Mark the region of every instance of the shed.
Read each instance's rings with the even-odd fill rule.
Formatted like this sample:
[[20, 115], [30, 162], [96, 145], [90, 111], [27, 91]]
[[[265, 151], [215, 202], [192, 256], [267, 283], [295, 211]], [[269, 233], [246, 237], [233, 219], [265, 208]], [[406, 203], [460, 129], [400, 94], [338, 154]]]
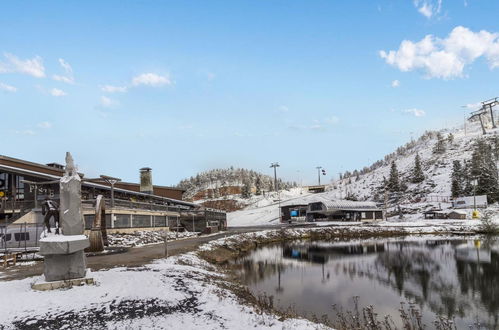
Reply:
[[465, 220], [467, 217], [467, 213], [464, 211], [457, 210], [453, 210], [447, 213], [447, 217], [450, 219], [458, 219]]

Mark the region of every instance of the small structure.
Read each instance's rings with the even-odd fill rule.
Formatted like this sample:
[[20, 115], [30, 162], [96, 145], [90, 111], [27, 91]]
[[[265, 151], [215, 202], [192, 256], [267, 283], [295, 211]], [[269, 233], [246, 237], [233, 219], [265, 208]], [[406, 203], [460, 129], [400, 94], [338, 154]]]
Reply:
[[449, 211], [447, 214], [448, 219], [453, 219], [466, 220], [467, 216], [467, 214], [465, 211], [457, 210], [451, 210], [453, 211]]
[[471, 196], [459, 197], [455, 198], [452, 200], [452, 204], [453, 208], [457, 209], [468, 208], [474, 208], [476, 202], [476, 207], [479, 208], [488, 208], [487, 195], [478, 195], [476, 196]]
[[336, 200], [329, 200], [321, 197], [318, 201], [313, 202], [308, 205], [307, 215], [308, 221], [325, 220], [358, 221], [364, 221], [383, 220], [383, 210], [377, 206], [376, 202], [362, 201]]
[[447, 219], [447, 212], [444, 211], [440, 209], [433, 209], [426, 211], [423, 213], [425, 219]]
[[325, 192], [325, 185], [316, 185], [312, 186], [308, 186], [307, 188], [309, 192], [314, 193], [321, 193]]
[[283, 204], [281, 207], [281, 222], [295, 222], [306, 221], [306, 216], [308, 207], [308, 203], [302, 201], [299, 202], [295, 202], [291, 204]]

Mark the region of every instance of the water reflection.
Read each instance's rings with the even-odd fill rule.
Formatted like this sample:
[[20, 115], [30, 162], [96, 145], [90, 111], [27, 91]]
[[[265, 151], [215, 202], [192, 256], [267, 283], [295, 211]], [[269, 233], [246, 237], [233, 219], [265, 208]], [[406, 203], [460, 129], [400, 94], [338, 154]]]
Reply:
[[415, 302], [423, 312], [425, 324], [431, 325], [437, 314], [456, 319], [458, 328], [464, 328], [478, 320], [486, 329], [498, 329], [499, 299], [499, 244], [497, 239], [479, 240], [453, 239], [412, 239], [402, 240], [381, 240], [331, 243], [327, 242], [297, 242], [260, 248], [238, 262], [241, 278], [255, 294], [264, 293], [274, 296], [279, 306], [284, 309], [292, 305], [303, 315], [326, 314], [333, 318], [332, 304], [351, 308], [351, 297], [360, 295], [362, 305], [373, 304], [380, 315], [391, 314], [394, 319], [398, 319], [397, 309], [401, 301]]

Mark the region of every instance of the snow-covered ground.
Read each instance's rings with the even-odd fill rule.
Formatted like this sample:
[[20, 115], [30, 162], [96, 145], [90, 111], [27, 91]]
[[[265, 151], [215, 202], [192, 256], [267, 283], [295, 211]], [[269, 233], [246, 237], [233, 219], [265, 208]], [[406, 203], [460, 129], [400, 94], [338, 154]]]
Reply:
[[[122, 267], [88, 274], [96, 280], [96, 285], [77, 287], [67, 290], [59, 290], [39, 292], [31, 289], [31, 284], [44, 277], [33, 277], [21, 280], [7, 281], [0, 281], [1, 298], [4, 303], [0, 309], [0, 324], [7, 329], [19, 328], [98, 329], [104, 328], [121, 329], [153, 328], [158, 329], [246, 329], [250, 328], [265, 329], [320, 329], [326, 327], [301, 319], [282, 319], [242, 303], [233, 293], [217, 284], [229, 284], [216, 268], [198, 257], [195, 251], [178, 256], [162, 259], [144, 266], [129, 268]], [[439, 233], [458, 231], [464, 232], [476, 230], [481, 222], [474, 220], [467, 221], [459, 220], [422, 220], [409, 222], [382, 222], [364, 225], [339, 223], [335, 227], [300, 228], [281, 230], [276, 229], [244, 234], [218, 239], [202, 245], [198, 251], [213, 251], [218, 247], [229, 248], [246, 241], [253, 241], [258, 238], [269, 239], [282, 235], [293, 238], [305, 237], [312, 231], [344, 232], [377, 234], [395, 228], [402, 229], [406, 234]], [[499, 224], [499, 217], [494, 220]]]
[[173, 232], [151, 231], [136, 231], [132, 233], [118, 233], [108, 234], [109, 246], [114, 247], [127, 247], [144, 246], [150, 244], [155, 244], [164, 242], [164, 236], [166, 235], [168, 240], [181, 239], [199, 235], [197, 234], [199, 233], [186, 231], [182, 232]]
[[1, 325], [8, 329], [15, 328], [100, 329], [221, 329], [246, 329], [250, 328], [267, 329], [318, 329], [317, 325], [305, 320], [299, 319], [278, 320], [276, 316], [260, 312], [253, 308], [239, 303], [238, 298], [229, 291], [219, 287], [213, 282], [225, 280], [210, 265], [199, 259], [194, 253], [163, 259], [143, 267], [133, 268], [116, 268], [109, 270], [90, 273], [98, 285], [75, 287], [71, 289], [39, 292], [32, 290], [30, 286], [37, 278], [0, 282], [1, 299], [4, 303], [0, 309]]

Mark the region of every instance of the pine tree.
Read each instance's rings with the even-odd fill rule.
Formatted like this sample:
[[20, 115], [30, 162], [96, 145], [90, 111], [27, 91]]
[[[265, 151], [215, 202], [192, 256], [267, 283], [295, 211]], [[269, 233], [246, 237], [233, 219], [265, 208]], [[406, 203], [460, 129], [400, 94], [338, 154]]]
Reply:
[[416, 154], [415, 158], [415, 162], [412, 175], [412, 183], [419, 183], [423, 181], [424, 181], [425, 177], [421, 166], [421, 160], [419, 154]]
[[486, 194], [490, 203], [498, 201], [499, 197], [498, 176], [496, 163], [492, 148], [485, 140], [481, 139], [476, 142], [472, 155], [470, 171], [471, 179], [476, 178], [478, 182], [476, 189], [476, 194]]
[[452, 197], [458, 197], [463, 196], [465, 191], [466, 177], [464, 170], [465, 169], [461, 166], [461, 162], [458, 160], [454, 160], [453, 163], [453, 167], [451, 175], [451, 191]]
[[245, 180], [243, 183], [243, 186], [241, 190], [241, 197], [246, 199], [251, 197], [251, 185], [249, 180]]
[[445, 141], [443, 137], [440, 132], [438, 132], [436, 138], [437, 136], [437, 141], [433, 149], [433, 153], [438, 154], [443, 154], [445, 151]]
[[256, 191], [256, 195], [261, 195], [262, 191], [262, 182], [260, 176], [257, 176], [255, 184]]
[[387, 189], [392, 192], [395, 192], [400, 191], [400, 187], [399, 174], [395, 161], [393, 160], [391, 164], [390, 174], [389, 177], [387, 185]]
[[454, 141], [454, 135], [451, 133], [449, 133], [447, 137], [447, 142], [448, 146], [452, 146], [452, 145]]

